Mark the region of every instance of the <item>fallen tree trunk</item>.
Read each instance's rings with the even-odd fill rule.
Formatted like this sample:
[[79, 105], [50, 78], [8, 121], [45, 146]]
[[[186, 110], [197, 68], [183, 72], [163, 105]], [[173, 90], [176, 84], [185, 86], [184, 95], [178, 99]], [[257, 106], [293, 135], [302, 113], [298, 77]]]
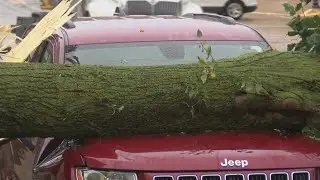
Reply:
[[79, 65], [21, 64], [0, 64], [0, 133], [2, 137], [19, 137], [23, 136], [58, 137], [126, 136], [140, 134], [158, 134], [162, 133], [197, 132], [225, 130], [252, 130], [291, 129], [299, 132], [305, 125], [317, 124], [318, 106], [320, 102], [320, 64], [319, 57], [312, 57], [311, 55], [273, 52], [269, 52], [231, 61], [221, 61], [216, 64], [216, 78], [208, 80], [204, 85], [200, 79], [203, 68], [197, 64], [193, 65], [162, 66], [154, 67], [107, 67]]

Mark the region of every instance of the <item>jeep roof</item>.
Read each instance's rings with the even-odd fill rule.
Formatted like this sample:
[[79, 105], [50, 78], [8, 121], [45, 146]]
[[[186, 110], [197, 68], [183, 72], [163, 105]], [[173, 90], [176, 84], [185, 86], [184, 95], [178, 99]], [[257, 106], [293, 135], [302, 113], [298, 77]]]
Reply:
[[182, 41], [186, 40], [190, 41], [195, 40], [199, 40], [197, 33], [198, 29], [201, 30], [203, 36], [202, 39], [209, 40], [230, 40], [234, 41], [238, 40], [245, 41], [261, 41], [265, 42], [265, 39], [256, 31], [248, 26], [236, 22], [232, 19], [227, 17], [211, 14], [191, 14], [193, 15], [179, 16], [156, 16], [134, 15], [122, 17], [120, 16], [78, 18], [71, 23], [67, 23], [62, 29], [67, 33], [69, 45], [80, 44], [111, 43], [158, 41]]

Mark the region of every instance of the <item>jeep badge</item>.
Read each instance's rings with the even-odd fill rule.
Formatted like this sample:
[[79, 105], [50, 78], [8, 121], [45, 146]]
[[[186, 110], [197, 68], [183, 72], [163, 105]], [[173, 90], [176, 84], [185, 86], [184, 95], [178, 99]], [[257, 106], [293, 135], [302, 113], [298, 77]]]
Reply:
[[235, 166], [244, 168], [244, 167], [248, 166], [248, 161], [246, 160], [229, 160], [225, 158], [223, 163], [222, 161], [220, 164], [222, 167], [226, 167], [228, 166], [232, 167]]

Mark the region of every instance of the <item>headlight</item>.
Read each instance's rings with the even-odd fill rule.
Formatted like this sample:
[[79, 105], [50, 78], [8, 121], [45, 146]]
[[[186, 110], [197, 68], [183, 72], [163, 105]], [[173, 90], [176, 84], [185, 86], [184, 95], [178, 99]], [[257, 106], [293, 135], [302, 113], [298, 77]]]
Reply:
[[76, 169], [76, 176], [77, 180], [138, 180], [137, 177], [136, 173], [128, 172], [110, 171], [100, 171], [96, 170], [80, 169]]

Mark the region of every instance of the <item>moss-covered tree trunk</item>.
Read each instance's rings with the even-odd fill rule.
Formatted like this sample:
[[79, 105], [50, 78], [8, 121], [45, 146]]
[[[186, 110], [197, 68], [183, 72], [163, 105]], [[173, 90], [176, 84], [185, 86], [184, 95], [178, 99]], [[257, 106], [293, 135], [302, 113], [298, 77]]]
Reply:
[[307, 124], [317, 122], [317, 106], [320, 102], [320, 64], [319, 57], [287, 53], [271, 52], [231, 61], [218, 62], [216, 70], [217, 77], [203, 84], [200, 79], [203, 68], [197, 64], [193, 65], [162, 66], [156, 67], [107, 67], [79, 65], [21, 64], [0, 64], [0, 131], [1, 137], [35, 136], [45, 137], [52, 136], [58, 137], [110, 136], [122, 136], [140, 134], [147, 134], [214, 131], [219, 130], [252, 130], [261, 129], [268, 130], [276, 128], [280, 129], [287, 128], [299, 130]]

